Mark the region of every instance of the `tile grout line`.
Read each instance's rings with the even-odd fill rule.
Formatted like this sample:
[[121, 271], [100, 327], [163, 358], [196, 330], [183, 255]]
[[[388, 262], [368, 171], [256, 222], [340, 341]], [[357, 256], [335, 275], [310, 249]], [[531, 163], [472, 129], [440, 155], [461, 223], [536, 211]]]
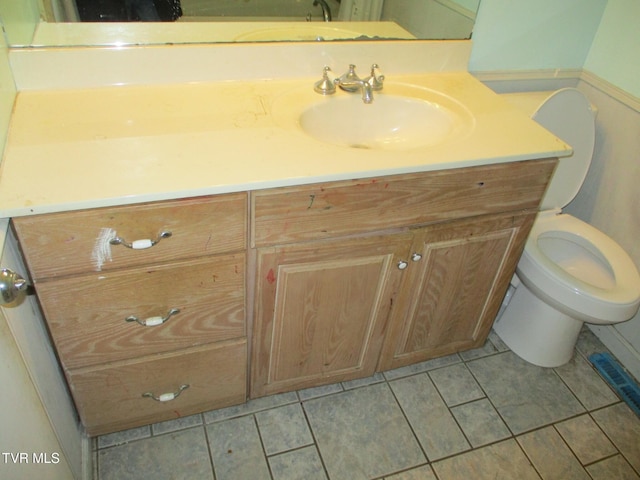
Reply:
[[326, 478], [330, 480], [330, 476], [324, 457], [323, 457], [318, 444], [315, 432], [314, 432], [310, 421], [309, 420], [307, 412], [304, 405], [305, 400], [301, 400], [298, 395], [299, 400], [302, 411], [306, 422], [313, 440], [313, 446], [314, 446], [323, 468]]
[[270, 462], [269, 461], [269, 457], [267, 454], [262, 432], [260, 428], [258, 420], [256, 415], [253, 412], [251, 415], [253, 418], [253, 422], [255, 426], [261, 446], [262, 453], [269, 473], [270, 479], [273, 480], [274, 478]]
[[636, 469], [632, 462], [627, 459], [627, 456], [623, 453], [614, 440], [608, 433], [604, 431], [602, 427], [592, 415], [592, 413], [610, 408], [616, 405], [622, 404], [627, 405], [623, 400], [619, 399], [620, 401], [609, 405], [603, 406], [599, 408], [592, 411], [588, 412], [589, 416], [594, 423], [602, 433], [609, 442], [615, 447], [616, 453], [593, 462], [587, 464], [590, 466], [609, 458], [619, 455], [622, 457], [632, 470], [634, 472], [640, 477], [640, 471]]
[[213, 454], [211, 451], [211, 444], [209, 440], [209, 434], [208, 430], [204, 421], [204, 415], [200, 414], [202, 421], [202, 427], [204, 431], [205, 440], [210, 463], [213, 477], [214, 480], [217, 478], [216, 472], [216, 468], [213, 459]]
[[[398, 399], [395, 392], [389, 383], [389, 382], [385, 377], [385, 382], [393, 397], [395, 402], [398, 407], [410, 430], [412, 434], [414, 439], [419, 447], [426, 460], [426, 464], [422, 465], [431, 465], [431, 461], [418, 437], [413, 426]], [[426, 373], [425, 371], [420, 373]], [[406, 376], [401, 378], [407, 378]], [[410, 468], [415, 468], [414, 466]], [[400, 472], [395, 472], [394, 474]]]

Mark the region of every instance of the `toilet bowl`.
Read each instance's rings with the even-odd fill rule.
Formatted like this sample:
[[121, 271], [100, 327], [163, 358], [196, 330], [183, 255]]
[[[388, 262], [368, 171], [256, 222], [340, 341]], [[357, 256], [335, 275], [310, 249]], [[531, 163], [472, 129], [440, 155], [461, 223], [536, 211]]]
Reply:
[[573, 155], [561, 159], [541, 205], [541, 209], [528, 238], [512, 282], [510, 301], [494, 325], [494, 330], [512, 351], [528, 362], [545, 367], [555, 367], [565, 364], [572, 358], [576, 341], [584, 322], [596, 324], [612, 324], [628, 320], [636, 314], [640, 305], [640, 275], [632, 259], [616, 242], [592, 226], [570, 215], [561, 213], [561, 209], [573, 199], [582, 185], [591, 161], [595, 135], [594, 113], [586, 98], [578, 90], [570, 88], [551, 93], [540, 103], [540, 93], [505, 95], [515, 105], [525, 108], [537, 105], [531, 117], [574, 149]]

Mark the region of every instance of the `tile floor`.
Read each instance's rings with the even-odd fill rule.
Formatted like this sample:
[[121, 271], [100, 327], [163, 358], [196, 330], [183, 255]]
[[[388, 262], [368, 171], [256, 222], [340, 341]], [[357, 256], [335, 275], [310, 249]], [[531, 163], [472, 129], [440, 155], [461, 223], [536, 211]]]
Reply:
[[537, 368], [517, 358], [494, 333], [483, 348], [375, 375], [371, 378], [261, 398], [242, 405], [95, 438], [95, 480], [157, 479], [232, 480], [347, 480], [370, 479], [406, 480], [493, 479], [597, 479], [640, 479], [640, 420], [609, 388], [585, 359], [590, 353], [606, 350], [586, 328], [582, 333], [573, 362], [557, 369]]

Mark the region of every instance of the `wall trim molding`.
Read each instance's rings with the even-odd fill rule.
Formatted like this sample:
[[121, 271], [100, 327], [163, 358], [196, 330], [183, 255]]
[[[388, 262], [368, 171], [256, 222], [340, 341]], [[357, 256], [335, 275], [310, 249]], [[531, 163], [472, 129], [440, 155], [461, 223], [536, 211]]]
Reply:
[[640, 113], [640, 99], [588, 70], [580, 69], [553, 69], [531, 70], [519, 70], [513, 71], [505, 70], [469, 72], [480, 81], [501, 90], [505, 90], [507, 85], [509, 91], [524, 91], [531, 90], [530, 86], [520, 89], [519, 85], [541, 85], [540, 89], [546, 89], [548, 84], [555, 85], [553, 89], [565, 86], [577, 86], [579, 82], [585, 82], [603, 93]]
[[587, 70], [583, 70], [579, 80], [581, 80], [627, 106], [640, 113], [640, 98], [635, 96], [607, 81]]
[[562, 79], [579, 80], [584, 69], [537, 69], [535, 70], [503, 70], [481, 71], [471, 71], [472, 75], [482, 82], [506, 82], [540, 80], [557, 80]]

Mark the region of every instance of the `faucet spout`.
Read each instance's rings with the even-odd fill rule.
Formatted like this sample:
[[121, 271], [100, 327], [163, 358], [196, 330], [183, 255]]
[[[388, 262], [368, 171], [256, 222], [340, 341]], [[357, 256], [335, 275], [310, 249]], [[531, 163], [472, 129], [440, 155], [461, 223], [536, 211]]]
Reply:
[[365, 104], [369, 104], [373, 102], [373, 91], [374, 89], [371, 82], [359, 78], [355, 71], [355, 65], [351, 64], [349, 67], [349, 71], [338, 79], [337, 84], [343, 90], [349, 92], [355, 92], [360, 91], [362, 95], [362, 99]]
[[369, 104], [373, 102], [373, 89], [370, 83], [363, 81], [362, 90], [362, 99], [365, 104]]
[[314, 0], [313, 5], [313, 6], [317, 6], [320, 5], [322, 9], [324, 21], [328, 22], [332, 21], [331, 9], [330, 8], [326, 1], [327, 0]]

